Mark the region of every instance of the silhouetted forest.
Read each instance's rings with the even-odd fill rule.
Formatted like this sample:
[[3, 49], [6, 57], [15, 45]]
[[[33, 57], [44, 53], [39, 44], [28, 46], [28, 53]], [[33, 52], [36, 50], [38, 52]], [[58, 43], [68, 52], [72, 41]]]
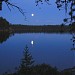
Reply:
[[9, 22], [5, 19], [1, 17], [0, 18], [0, 31], [4, 31], [2, 30], [7, 31], [9, 28]]
[[[5, 19], [1, 17], [0, 18], [0, 43], [3, 43], [6, 39], [7, 41], [7, 38], [11, 37], [9, 36], [14, 34], [17, 33], [72, 33], [72, 35], [75, 31], [75, 22], [71, 25], [63, 25], [65, 24], [57, 25], [27, 25], [15, 24], [11, 24]], [[74, 40], [75, 40], [74, 38], [73, 40], [73, 42], [75, 42]], [[74, 48], [74, 44], [73, 45], [73, 50]], [[74, 36], [73, 34], [73, 39], [74, 37]]]
[[10, 24], [7, 20], [2, 18], [1, 16], [0, 19], [0, 31], [9, 31], [11, 33], [28, 33], [26, 32], [30, 33], [34, 33], [32, 32], [37, 33], [42, 33], [40, 32], [47, 33], [63, 33], [75, 31], [75, 25], [74, 27], [75, 22], [72, 23], [72, 25], [63, 25], [65, 24], [57, 25], [28, 25], [14, 24]]
[[34, 61], [35, 63], [36, 61], [35, 62], [30, 52], [29, 53], [29, 49], [27, 45], [26, 46], [23, 52], [23, 58], [22, 58], [20, 66], [17, 68], [15, 73], [12, 73], [6, 72], [2, 75], [75, 75], [75, 67], [66, 69], [62, 70], [64, 71], [60, 71], [55, 67], [53, 67], [47, 64], [43, 63], [44, 64], [39, 64], [35, 65]]
[[70, 28], [71, 31], [74, 32], [75, 32], [75, 22], [73, 22]]
[[44, 26], [38, 25], [40, 26], [36, 25], [11, 25], [10, 27], [12, 28], [10, 29], [16, 33], [19, 32], [31, 32], [29, 33], [33, 32], [38, 33], [38, 32], [42, 33], [40, 32], [47, 33], [55, 33], [53, 32], [58, 33], [62, 32], [60, 33], [65, 32], [69, 32], [70, 31], [70, 27], [68, 26], [62, 25], [64, 26], [60, 25], [42, 25]]

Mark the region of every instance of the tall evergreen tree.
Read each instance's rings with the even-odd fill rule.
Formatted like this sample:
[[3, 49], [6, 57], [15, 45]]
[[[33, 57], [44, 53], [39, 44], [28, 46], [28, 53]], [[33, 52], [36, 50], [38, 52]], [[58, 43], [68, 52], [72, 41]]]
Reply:
[[29, 49], [27, 45], [26, 46], [23, 53], [24, 54], [22, 60], [18, 73], [19, 73], [19, 75], [23, 74], [27, 74], [30, 73], [31, 69], [31, 68], [33, 65], [34, 61], [32, 57], [31, 53], [29, 53]]

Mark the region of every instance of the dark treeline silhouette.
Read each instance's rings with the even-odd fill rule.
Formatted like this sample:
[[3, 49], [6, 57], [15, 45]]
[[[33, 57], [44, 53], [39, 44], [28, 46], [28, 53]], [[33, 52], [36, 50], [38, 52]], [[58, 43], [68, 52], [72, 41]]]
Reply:
[[11, 33], [34, 33], [32, 32], [37, 33], [63, 33], [70, 32], [74, 31], [75, 33], [75, 25], [74, 27], [75, 22], [72, 23], [72, 25], [63, 25], [65, 24], [57, 25], [27, 25], [15, 24], [11, 25], [13, 24], [11, 24], [5, 19], [1, 17], [0, 18], [0, 31], [9, 31]]
[[75, 32], [75, 22], [73, 22], [70, 29], [72, 31], [70, 32]]
[[75, 75], [75, 67], [71, 68], [65, 69], [62, 71], [57, 71], [59, 70], [55, 67], [53, 67], [47, 64], [43, 63], [44, 64], [39, 64], [35, 65], [34, 63], [34, 59], [32, 57], [31, 52], [30, 54], [29, 49], [27, 45], [26, 46], [23, 52], [23, 57], [21, 61], [21, 63], [19, 67], [20, 68], [17, 68], [15, 73], [12, 73], [6, 72], [2, 75]]
[[37, 33], [41, 32], [40, 33], [42, 32], [45, 33], [56, 33], [69, 32], [70, 30], [70, 26], [60, 25], [41, 25], [43, 26], [39, 25], [11, 25], [10, 28], [11, 31], [15, 33], [26, 32], [34, 33], [32, 32]]
[[4, 30], [8, 30], [9, 28], [9, 22], [5, 19], [2, 17], [0, 17], [0, 31]]

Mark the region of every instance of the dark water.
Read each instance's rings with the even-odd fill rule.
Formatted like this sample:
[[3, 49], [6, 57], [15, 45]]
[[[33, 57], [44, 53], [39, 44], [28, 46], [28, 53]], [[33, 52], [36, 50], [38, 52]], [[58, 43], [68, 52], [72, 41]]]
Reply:
[[[35, 64], [39, 64], [44, 63], [49, 64], [54, 67], [56, 66], [59, 69], [57, 70], [62, 70], [68, 68], [73, 68], [71, 67], [75, 66], [75, 51], [71, 50], [72, 46], [72, 41], [70, 39], [72, 38], [71, 34], [65, 33], [66, 34], [62, 34], [58, 33], [60, 34], [52, 33], [53, 34], [49, 33], [51, 34], [41, 33], [28, 33], [18, 34], [14, 34], [14, 36], [8, 35], [8, 32], [7, 35], [3, 34], [0, 34], [0, 73], [2, 73], [6, 71], [12, 72], [15, 71], [15, 67], [19, 67], [19, 66], [21, 62], [21, 60], [23, 56], [23, 51], [26, 45], [28, 45], [29, 49], [29, 50], [31, 53], [35, 61]], [[33, 46], [31, 43], [32, 39], [34, 41]], [[10, 36], [12, 37], [9, 37]]]

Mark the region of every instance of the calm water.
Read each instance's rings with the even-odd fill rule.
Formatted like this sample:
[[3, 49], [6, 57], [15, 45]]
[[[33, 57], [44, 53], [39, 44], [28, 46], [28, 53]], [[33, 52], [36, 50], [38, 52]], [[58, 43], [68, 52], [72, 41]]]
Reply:
[[[72, 46], [72, 41], [70, 39], [72, 38], [71, 34], [58, 34], [54, 33], [50, 34], [38, 33], [24, 33], [22, 34], [15, 34], [12, 36], [11, 37], [7, 36], [6, 37], [5, 39], [4, 36], [5, 38], [5, 33], [3, 36], [1, 33], [0, 38], [0, 40], [2, 40], [0, 44], [0, 73], [2, 73], [6, 71], [10, 71], [11, 72], [15, 71], [15, 67], [19, 67], [19, 66], [21, 62], [21, 60], [23, 56], [23, 51], [26, 45], [28, 45], [29, 49], [29, 50], [31, 53], [35, 61], [35, 65], [36, 64], [46, 63], [49, 64], [54, 67], [56, 66], [59, 70], [64, 70], [62, 69], [70, 68], [74, 66], [75, 66], [75, 62], [74, 64], [75, 60], [74, 61], [75, 57], [75, 52], [71, 50]], [[31, 42], [33, 39], [34, 43], [32, 46]]]

